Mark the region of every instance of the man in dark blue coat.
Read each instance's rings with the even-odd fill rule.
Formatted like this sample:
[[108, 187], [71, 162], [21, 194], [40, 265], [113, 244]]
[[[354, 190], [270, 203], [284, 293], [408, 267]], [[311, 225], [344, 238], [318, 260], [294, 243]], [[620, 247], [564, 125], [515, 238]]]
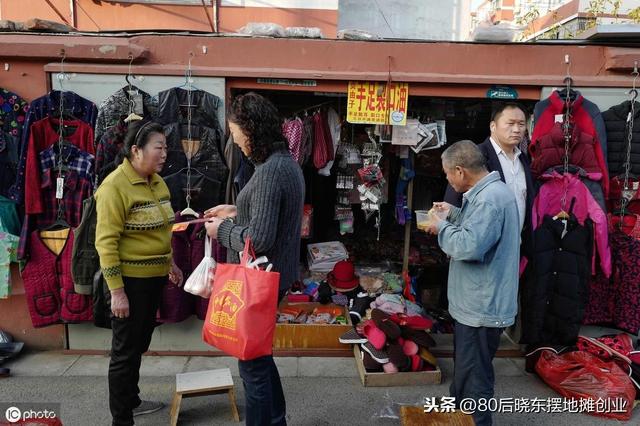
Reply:
[[[531, 213], [535, 190], [534, 183], [530, 170], [530, 162], [526, 153], [520, 151], [519, 146], [525, 135], [526, 127], [526, 115], [522, 107], [515, 103], [502, 103], [493, 111], [490, 126], [490, 136], [482, 143], [477, 146], [486, 158], [488, 171], [499, 171], [501, 180], [507, 184], [516, 197], [520, 218], [521, 240], [521, 255], [530, 260], [532, 248], [532, 230]], [[462, 194], [455, 191], [451, 186], [447, 185], [444, 201], [459, 208], [462, 201]]]

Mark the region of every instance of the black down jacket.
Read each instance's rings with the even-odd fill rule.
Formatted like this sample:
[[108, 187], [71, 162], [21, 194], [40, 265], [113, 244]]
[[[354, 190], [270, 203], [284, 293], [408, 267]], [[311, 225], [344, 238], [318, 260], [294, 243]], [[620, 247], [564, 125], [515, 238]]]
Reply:
[[[613, 177], [624, 173], [624, 165], [626, 154], [628, 136], [627, 125], [627, 118], [630, 111], [631, 101], [626, 101], [618, 105], [612, 107], [602, 114], [606, 129], [608, 143], [607, 147], [608, 153], [608, 167], [610, 176]], [[635, 109], [633, 130], [631, 152], [631, 173], [640, 176], [640, 102], [635, 102], [634, 110]]]
[[534, 252], [532, 273], [522, 290], [522, 342], [531, 346], [552, 345], [571, 345], [575, 344], [581, 326], [588, 297], [588, 280], [590, 275], [593, 240], [593, 224], [588, 218], [582, 227], [572, 215], [566, 222], [566, 235], [562, 236], [565, 228], [563, 221], [546, 216], [541, 224], [534, 232]]

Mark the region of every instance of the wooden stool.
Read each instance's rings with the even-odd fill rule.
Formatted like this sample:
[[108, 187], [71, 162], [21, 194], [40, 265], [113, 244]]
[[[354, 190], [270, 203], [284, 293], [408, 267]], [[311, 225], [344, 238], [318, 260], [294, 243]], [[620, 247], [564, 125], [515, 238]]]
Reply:
[[224, 393], [228, 393], [233, 417], [236, 422], [240, 421], [238, 410], [236, 404], [233, 380], [229, 368], [195, 372], [176, 374], [176, 390], [173, 399], [170, 414], [170, 422], [171, 426], [175, 426], [177, 423], [182, 398], [186, 398], [211, 395]]
[[424, 413], [424, 407], [402, 406], [400, 408], [401, 426], [474, 426], [475, 423], [472, 417], [459, 411], [451, 412], [434, 412]]

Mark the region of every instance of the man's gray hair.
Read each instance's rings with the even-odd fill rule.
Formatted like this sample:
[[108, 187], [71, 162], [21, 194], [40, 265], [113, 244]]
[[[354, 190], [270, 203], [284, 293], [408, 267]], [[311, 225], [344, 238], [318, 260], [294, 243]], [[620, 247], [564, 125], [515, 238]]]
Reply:
[[450, 169], [459, 166], [473, 172], [480, 172], [486, 170], [486, 159], [475, 143], [469, 140], [461, 140], [453, 144], [442, 153], [441, 158], [445, 167]]

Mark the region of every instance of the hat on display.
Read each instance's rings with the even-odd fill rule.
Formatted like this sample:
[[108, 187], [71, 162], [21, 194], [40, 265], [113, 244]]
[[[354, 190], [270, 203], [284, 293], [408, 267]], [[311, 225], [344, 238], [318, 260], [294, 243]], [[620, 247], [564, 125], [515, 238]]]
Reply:
[[343, 292], [348, 292], [356, 289], [359, 285], [359, 277], [355, 275], [355, 271], [353, 263], [347, 260], [343, 260], [336, 263], [332, 271], [327, 276], [327, 281], [331, 287], [336, 291]]

